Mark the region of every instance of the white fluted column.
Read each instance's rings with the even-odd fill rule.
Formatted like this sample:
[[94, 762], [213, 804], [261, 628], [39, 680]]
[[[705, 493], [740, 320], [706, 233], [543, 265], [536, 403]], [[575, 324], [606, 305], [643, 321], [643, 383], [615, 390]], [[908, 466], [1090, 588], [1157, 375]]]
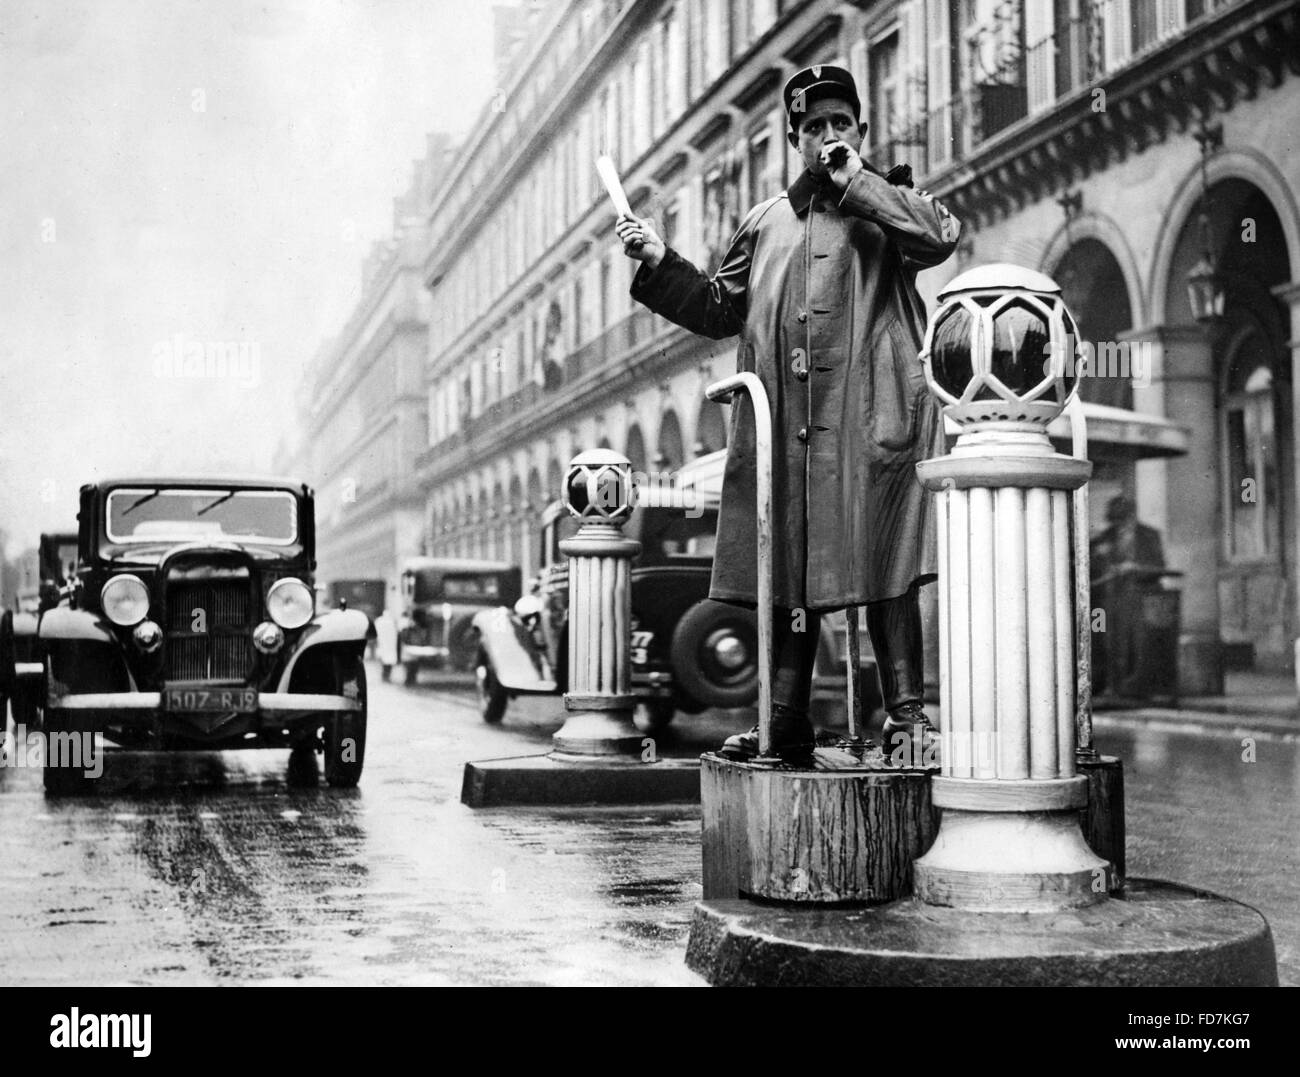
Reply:
[[963, 433], [951, 455], [921, 463], [917, 473], [938, 499], [940, 570], [940, 649], [942, 692], [941, 774], [932, 781], [933, 804], [945, 810], [936, 845], [914, 865], [914, 890], [924, 902], [968, 908], [1029, 911], [1087, 904], [1105, 898], [1105, 863], [1088, 849], [1079, 826], [1078, 810], [1087, 804], [1087, 779], [1076, 775], [1074, 707], [1075, 631], [1070, 572], [1070, 492], [1088, 480], [1091, 463], [1055, 453], [1041, 428], [1010, 422]]
[[[636, 701], [630, 690], [630, 565], [642, 544], [623, 535], [622, 528], [632, 509], [630, 466], [623, 456], [608, 450], [596, 450], [577, 456], [570, 466], [570, 487], [565, 490], [572, 511], [584, 519], [576, 535], [559, 543], [569, 561], [568, 686], [564, 699], [567, 715], [564, 726], [552, 736], [557, 755], [622, 758], [640, 755], [642, 739], [632, 721]], [[582, 504], [574, 505], [573, 469], [583, 474], [600, 473], [589, 490], [580, 484], [578, 499]], [[600, 498], [599, 493], [609, 493], [610, 505], [603, 504], [589, 517]], [[615, 486], [596, 488], [606, 481]], [[627, 498], [622, 505], [615, 498]]]

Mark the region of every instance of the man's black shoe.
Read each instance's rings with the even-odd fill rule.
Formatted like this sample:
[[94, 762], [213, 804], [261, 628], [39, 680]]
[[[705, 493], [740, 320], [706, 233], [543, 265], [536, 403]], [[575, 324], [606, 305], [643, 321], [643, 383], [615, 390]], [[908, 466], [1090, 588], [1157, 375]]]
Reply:
[[890, 711], [882, 729], [882, 748], [886, 761], [894, 760], [901, 748], [906, 765], [918, 768], [938, 762], [939, 733], [930, 722], [920, 702], [910, 702]]
[[[787, 761], [811, 759], [816, 743], [816, 733], [807, 715], [780, 705], [774, 705], [771, 724], [772, 744], [771, 753]], [[747, 761], [759, 756], [759, 728], [757, 725], [747, 732], [728, 737], [718, 754], [726, 758], [738, 761]]]

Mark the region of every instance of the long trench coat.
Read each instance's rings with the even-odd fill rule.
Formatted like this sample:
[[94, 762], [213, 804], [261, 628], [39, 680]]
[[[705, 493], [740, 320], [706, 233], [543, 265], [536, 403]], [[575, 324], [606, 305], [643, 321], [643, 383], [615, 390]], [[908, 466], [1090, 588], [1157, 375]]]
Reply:
[[[936, 574], [935, 523], [930, 496], [918, 482], [914, 464], [943, 450], [942, 416], [926, 385], [919, 357], [925, 314], [914, 284], [917, 269], [940, 264], [955, 250], [961, 225], [931, 196], [892, 183], [865, 167], [843, 191], [805, 172], [786, 192], [755, 207], [743, 222], [712, 279], [669, 248], [658, 267], [640, 266], [630, 294], [649, 309], [690, 330], [717, 340], [739, 334], [738, 368], [758, 373], [773, 409], [773, 604], [793, 609], [832, 610], [898, 596]], [[757, 603], [755, 430], [750, 404], [739, 397], [730, 410], [730, 436], [711, 589], [713, 599], [748, 605]]]

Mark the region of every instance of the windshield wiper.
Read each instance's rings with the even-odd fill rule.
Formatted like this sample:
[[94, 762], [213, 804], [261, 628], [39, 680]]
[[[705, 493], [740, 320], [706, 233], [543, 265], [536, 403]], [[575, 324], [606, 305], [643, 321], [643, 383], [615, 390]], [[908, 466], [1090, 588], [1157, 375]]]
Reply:
[[155, 488], [152, 493], [147, 494], [134, 502], [126, 509], [122, 513], [123, 516], [128, 515], [143, 504], [161, 495], [161, 488]]
[[231, 491], [219, 498], [211, 504], [195, 512], [195, 517], [200, 516], [205, 514], [224, 502], [229, 500], [235, 496], [236, 491]]

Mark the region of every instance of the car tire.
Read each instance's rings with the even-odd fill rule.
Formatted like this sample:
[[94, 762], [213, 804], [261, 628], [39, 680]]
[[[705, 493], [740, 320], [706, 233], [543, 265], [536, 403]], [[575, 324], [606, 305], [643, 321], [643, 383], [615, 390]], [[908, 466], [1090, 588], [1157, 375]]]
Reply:
[[60, 710], [48, 709], [45, 715], [45, 738], [46, 756], [43, 762], [43, 783], [45, 794], [51, 796], [85, 795], [91, 792], [93, 779], [86, 775], [83, 768], [55, 767], [50, 765], [49, 754], [52, 736], [71, 731], [71, 724], [67, 715]]
[[357, 785], [363, 769], [367, 726], [366, 676], [363, 662], [357, 657], [347, 667], [339, 687], [339, 695], [350, 695], [349, 686], [354, 685], [361, 707], [359, 711], [330, 713], [326, 719], [324, 729], [324, 769], [326, 782], [332, 787], [349, 788]]
[[[16, 668], [16, 659], [13, 629], [13, 611], [6, 610], [0, 613], [0, 723], [4, 720], [4, 705], [11, 697], [16, 698], [17, 685]], [[15, 703], [15, 722], [18, 717]]]
[[420, 667], [420, 663], [412, 660], [402, 662], [404, 673], [404, 684], [407, 686], [415, 686], [418, 682], [418, 675]]
[[391, 664], [381, 664], [381, 680], [386, 683], [390, 682], [393, 668]]
[[753, 705], [758, 695], [758, 662], [757, 623], [754, 611], [706, 599], [686, 611], [674, 630], [670, 646], [670, 658], [676, 691], [706, 707], [735, 708]]
[[508, 707], [509, 695], [497, 678], [490, 659], [485, 652], [480, 651], [475, 660], [474, 669], [479, 710], [484, 721], [490, 724], [496, 724], [502, 721]]
[[457, 672], [471, 672], [475, 670], [479, 635], [478, 630], [468, 621], [453, 625], [448, 644], [448, 652], [445, 668]]
[[11, 696], [11, 710], [15, 725], [24, 725], [29, 732], [41, 728], [41, 712], [40, 701], [43, 689], [43, 682], [32, 683], [17, 682]]

